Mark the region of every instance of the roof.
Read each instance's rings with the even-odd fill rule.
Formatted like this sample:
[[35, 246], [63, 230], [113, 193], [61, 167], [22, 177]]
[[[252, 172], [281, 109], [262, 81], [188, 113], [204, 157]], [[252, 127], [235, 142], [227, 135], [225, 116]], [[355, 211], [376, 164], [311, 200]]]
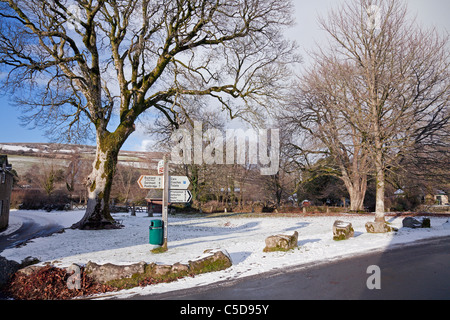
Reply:
[[163, 190], [161, 189], [150, 189], [148, 193], [145, 198], [147, 201], [154, 200], [162, 200], [163, 194]]

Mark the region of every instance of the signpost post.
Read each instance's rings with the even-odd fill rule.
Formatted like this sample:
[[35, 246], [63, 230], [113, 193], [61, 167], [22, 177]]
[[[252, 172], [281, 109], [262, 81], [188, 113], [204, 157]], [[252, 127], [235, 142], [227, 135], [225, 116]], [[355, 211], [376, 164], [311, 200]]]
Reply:
[[163, 192], [162, 215], [164, 231], [164, 240], [162, 248], [165, 252], [167, 250], [168, 228], [168, 211], [169, 189], [169, 185], [168, 164], [167, 157], [168, 156], [164, 155], [163, 160]]
[[169, 176], [168, 160], [165, 154], [162, 160], [158, 162], [158, 174], [163, 174], [159, 176], [141, 175], [137, 182], [141, 189], [163, 189], [162, 204], [162, 216], [164, 231], [162, 250], [167, 251], [168, 227], [168, 203], [179, 203], [190, 202], [192, 198], [191, 192], [187, 189], [190, 183], [188, 178], [185, 176]]

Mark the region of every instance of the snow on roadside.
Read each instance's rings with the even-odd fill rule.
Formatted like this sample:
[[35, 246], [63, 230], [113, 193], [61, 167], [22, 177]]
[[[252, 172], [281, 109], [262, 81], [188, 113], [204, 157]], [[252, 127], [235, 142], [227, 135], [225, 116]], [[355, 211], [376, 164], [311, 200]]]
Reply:
[[0, 237], [4, 237], [9, 235], [15, 232], [22, 227], [23, 221], [20, 219], [16, 219], [16, 217], [14, 216], [10, 216], [8, 224], [8, 228], [0, 233]]
[[[450, 235], [450, 229], [445, 228], [448, 218], [431, 217], [431, 229], [414, 229], [402, 228], [402, 217], [389, 217], [385, 218], [400, 231], [386, 234], [368, 234], [365, 229], [365, 222], [374, 220], [372, 216], [343, 215], [339, 216], [295, 217], [219, 217], [213, 218], [170, 216], [169, 221], [169, 251], [161, 254], [153, 254], [149, 251], [155, 246], [148, 244], [149, 226], [151, 218], [146, 217], [146, 213], [137, 213], [137, 217], [132, 217], [128, 214], [114, 214], [115, 218], [121, 220], [125, 228], [117, 230], [90, 231], [66, 229], [64, 233], [33, 240], [23, 247], [4, 250], [0, 254], [8, 259], [19, 261], [28, 256], [37, 257], [43, 263], [50, 260], [55, 266], [64, 267], [74, 263], [83, 265], [90, 261], [98, 263], [129, 264], [143, 261], [147, 263], [172, 264], [177, 262], [186, 263], [202, 255], [205, 249], [225, 249], [232, 258], [233, 266], [223, 271], [199, 275], [194, 278], [186, 278], [173, 282], [120, 291], [114, 295], [120, 298], [132, 295], [158, 293], [213, 283], [218, 281], [235, 279], [281, 268], [336, 259], [340, 257], [377, 249], [385, 249], [391, 245], [407, 243], [427, 238]], [[295, 230], [299, 233], [298, 248], [288, 252], [263, 252], [266, 237], [275, 234], [292, 234]], [[355, 233], [355, 237], [344, 241], [333, 241], [332, 226], [335, 220], [341, 220], [352, 223]], [[59, 224], [68, 227], [82, 217], [83, 211], [47, 213], [39, 211], [29, 213], [54, 218]]]

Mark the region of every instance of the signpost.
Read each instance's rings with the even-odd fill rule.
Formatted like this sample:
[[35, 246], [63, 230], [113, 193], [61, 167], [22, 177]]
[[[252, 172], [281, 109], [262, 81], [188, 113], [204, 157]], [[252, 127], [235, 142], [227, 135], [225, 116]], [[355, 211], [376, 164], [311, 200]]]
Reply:
[[169, 202], [174, 203], [181, 203], [190, 202], [192, 198], [192, 195], [190, 191], [188, 190], [169, 190]]
[[164, 155], [163, 160], [159, 161], [157, 169], [159, 176], [141, 175], [138, 181], [138, 183], [141, 189], [163, 189], [162, 204], [162, 217], [164, 229], [164, 235], [163, 250], [167, 250], [168, 226], [168, 202], [177, 203], [191, 202], [192, 196], [191, 192], [187, 189], [190, 184], [188, 177], [184, 176], [169, 176], [168, 163], [166, 155]]
[[[138, 183], [141, 189], [163, 189], [163, 176], [157, 176], [141, 175], [139, 179], [138, 178]], [[185, 176], [169, 176], [169, 189], [179, 189], [183, 190], [187, 189], [190, 184], [189, 179]]]
[[138, 181], [138, 183], [141, 189], [163, 189], [162, 178], [161, 176], [155, 176], [141, 175]]
[[190, 182], [187, 176], [170, 176], [169, 183], [169, 189], [179, 189], [186, 190], [190, 184]]
[[[169, 187], [169, 174], [167, 157], [168, 156], [164, 155], [163, 160], [163, 193], [162, 214], [164, 230], [164, 238], [163, 245], [162, 247], [164, 251], [167, 251], [168, 228], [168, 209]], [[158, 171], [159, 173], [159, 169], [158, 167]]]
[[163, 174], [164, 170], [164, 158], [162, 161], [161, 159], [158, 163], [157, 169], [158, 173], [159, 174]]

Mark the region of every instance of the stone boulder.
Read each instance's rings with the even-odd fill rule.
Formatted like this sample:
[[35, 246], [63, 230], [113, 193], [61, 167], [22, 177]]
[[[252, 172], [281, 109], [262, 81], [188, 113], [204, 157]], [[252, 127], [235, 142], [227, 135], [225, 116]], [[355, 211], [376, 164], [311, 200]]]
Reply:
[[17, 271], [19, 273], [21, 273], [27, 276], [29, 276], [33, 273], [36, 272], [41, 269], [45, 267], [44, 266], [38, 265], [29, 265], [31, 266], [24, 267]]
[[171, 266], [171, 272], [174, 273], [180, 274], [189, 272], [189, 265], [179, 263], [179, 261]]
[[203, 273], [212, 271], [216, 271], [223, 270], [227, 268], [232, 266], [232, 262], [230, 257], [227, 251], [223, 250], [213, 250], [209, 249], [204, 252], [206, 255], [197, 259], [192, 261], [188, 261], [189, 265], [189, 272], [196, 274]]
[[93, 262], [89, 261], [86, 266], [85, 271], [88, 275], [98, 282], [103, 283], [113, 280], [128, 278], [131, 278], [134, 274], [141, 273], [145, 272], [146, 263], [142, 262], [130, 265], [116, 265], [109, 263], [103, 265], [99, 265]]
[[373, 222], [367, 222], [365, 225], [366, 231], [369, 233], [385, 233], [393, 231], [396, 231], [396, 229], [391, 227], [385, 222], [380, 222], [377, 221]]
[[96, 281], [102, 283], [107, 283], [111, 281], [139, 277], [148, 277], [161, 278], [175, 276], [184, 276], [188, 274], [196, 274], [222, 270], [231, 266], [232, 262], [228, 253], [224, 250], [207, 250], [203, 256], [197, 259], [184, 264], [178, 262], [172, 265], [149, 263], [142, 262], [130, 265], [116, 265], [109, 263], [102, 265], [89, 261], [86, 266], [85, 271], [88, 275]]
[[15, 273], [20, 267], [20, 265], [17, 261], [9, 260], [1, 256], [0, 257], [0, 288], [4, 285], [9, 281], [11, 275]]
[[333, 225], [333, 240], [346, 240], [354, 236], [354, 230], [351, 223], [338, 220], [336, 220]]
[[171, 273], [172, 269], [172, 266], [170, 265], [163, 265], [165, 264], [157, 265], [159, 264], [155, 264], [151, 266], [153, 267], [152, 268], [150, 272], [152, 276], [157, 277], [157, 278], [166, 276]]
[[405, 217], [402, 221], [403, 228], [404, 227], [411, 228], [430, 228], [431, 226], [430, 219], [425, 217], [420, 218], [410, 217]]
[[270, 236], [265, 239], [265, 242], [266, 246], [263, 251], [265, 252], [278, 251], [287, 251], [296, 247], [297, 247], [298, 237], [298, 233], [296, 230], [292, 236], [286, 235], [281, 234], [279, 235]]
[[22, 261], [19, 266], [19, 270], [16, 272], [24, 274], [28, 276], [44, 267], [45, 266], [39, 265], [34, 265], [40, 261], [36, 258], [31, 256], [29, 256], [22, 260]]

